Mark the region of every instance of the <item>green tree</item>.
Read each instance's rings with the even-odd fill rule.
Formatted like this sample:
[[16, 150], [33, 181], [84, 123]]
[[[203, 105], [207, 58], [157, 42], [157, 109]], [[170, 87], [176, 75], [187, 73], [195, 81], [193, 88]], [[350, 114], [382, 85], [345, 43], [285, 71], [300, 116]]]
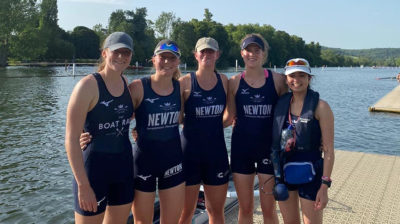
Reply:
[[75, 48], [75, 58], [94, 59], [99, 57], [100, 42], [99, 37], [94, 31], [86, 27], [82, 26], [77, 26], [79, 27], [75, 27], [71, 34], [71, 36], [72, 42]]
[[99, 38], [99, 41], [100, 45], [101, 45], [107, 36], [108, 32], [106, 31], [109, 31], [105, 28], [103, 28], [102, 24], [96, 24], [92, 29], [96, 34]]
[[212, 17], [213, 15], [209, 10], [208, 8], [205, 8], [204, 13], [204, 21], [206, 22], [210, 22], [212, 21]]
[[137, 61], [143, 65], [147, 64], [148, 59], [150, 59], [152, 55], [156, 40], [155, 39], [154, 32], [149, 25], [150, 21], [146, 21], [147, 12], [147, 8], [137, 8], [135, 11], [127, 10], [126, 11], [118, 10], [112, 13], [109, 20], [109, 32], [122, 31], [128, 33], [132, 37], [134, 45], [134, 53], [131, 61]]
[[169, 39], [171, 35], [172, 31], [172, 26], [173, 24], [176, 20], [175, 14], [172, 12], [162, 12], [155, 22], [155, 30], [158, 34], [160, 38], [165, 39]]
[[32, 25], [31, 21], [34, 21], [37, 17], [37, 13], [36, 0], [0, 0], [0, 19], [1, 17], [0, 26], [0, 67], [7, 66], [7, 59], [9, 56], [10, 41], [15, 38], [25, 29], [27, 25]]

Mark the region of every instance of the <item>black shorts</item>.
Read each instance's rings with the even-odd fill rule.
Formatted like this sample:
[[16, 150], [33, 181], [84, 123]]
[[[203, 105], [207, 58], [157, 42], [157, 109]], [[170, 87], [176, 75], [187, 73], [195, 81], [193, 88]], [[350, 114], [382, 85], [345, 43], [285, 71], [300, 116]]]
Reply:
[[160, 189], [167, 189], [178, 185], [184, 182], [183, 163], [183, 154], [179, 137], [166, 141], [140, 141], [134, 147], [134, 169], [135, 189], [146, 192], [152, 192], [156, 191], [156, 186]]
[[89, 180], [89, 182], [95, 194], [98, 205], [98, 209], [96, 213], [92, 212], [84, 211], [80, 208], [78, 198], [78, 190], [75, 178], [73, 181], [73, 188], [75, 203], [75, 211], [84, 216], [91, 216], [103, 213], [105, 210], [107, 205], [121, 205], [131, 203], [134, 198], [133, 163], [131, 148], [122, 153], [111, 154], [111, 153], [96, 152], [92, 148], [88, 147], [83, 153], [83, 157], [85, 164], [85, 170]]
[[260, 137], [237, 133], [234, 132], [232, 135], [231, 150], [231, 168], [233, 173], [248, 174], [252, 174], [256, 172], [266, 174], [273, 175], [273, 166], [270, 157], [271, 152], [270, 147], [270, 139], [266, 139], [266, 137]]
[[208, 185], [221, 185], [226, 184], [229, 180], [229, 175], [230, 173], [228, 156], [224, 136], [217, 136], [204, 139], [193, 137], [186, 138], [182, 132], [181, 136], [182, 146], [184, 154], [185, 181], [187, 186], [200, 184], [201, 183]]

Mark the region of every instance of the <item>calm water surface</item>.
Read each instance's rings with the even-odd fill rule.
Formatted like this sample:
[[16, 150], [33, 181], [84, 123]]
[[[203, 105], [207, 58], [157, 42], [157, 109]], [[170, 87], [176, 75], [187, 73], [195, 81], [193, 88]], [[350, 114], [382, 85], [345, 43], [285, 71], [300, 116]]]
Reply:
[[[71, 185], [72, 176], [64, 148], [65, 118], [67, 103], [73, 87], [83, 76], [71, 77], [72, 71], [66, 71], [62, 68], [38, 68], [13, 67], [0, 70], [0, 208], [0, 223], [73, 223], [73, 201]], [[316, 68], [312, 70], [315, 75], [312, 85], [330, 105], [335, 115], [335, 149], [394, 155], [400, 156], [400, 115], [387, 113], [368, 113], [368, 106], [372, 105], [383, 96], [398, 85], [396, 81], [388, 80], [375, 80], [376, 77], [394, 76], [400, 69], [386, 68], [379, 69], [365, 68]], [[152, 71], [148, 70], [140, 73], [129, 71], [127, 75], [130, 81], [148, 74]], [[75, 74], [82, 75], [93, 72], [96, 68], [90, 67], [77, 67]], [[226, 139], [229, 147], [230, 139], [230, 129], [226, 129]], [[222, 71], [229, 76], [236, 73], [232, 70]]]

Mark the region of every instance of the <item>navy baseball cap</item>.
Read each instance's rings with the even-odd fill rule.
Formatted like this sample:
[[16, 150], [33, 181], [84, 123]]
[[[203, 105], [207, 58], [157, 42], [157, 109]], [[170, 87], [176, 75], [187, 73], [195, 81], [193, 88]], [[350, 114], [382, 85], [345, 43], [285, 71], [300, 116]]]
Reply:
[[248, 37], [242, 41], [241, 45], [241, 49], [243, 50], [248, 47], [247, 46], [251, 44], [255, 44], [259, 46], [263, 52], [265, 48], [264, 42], [261, 39], [261, 38], [255, 35], [252, 35]]

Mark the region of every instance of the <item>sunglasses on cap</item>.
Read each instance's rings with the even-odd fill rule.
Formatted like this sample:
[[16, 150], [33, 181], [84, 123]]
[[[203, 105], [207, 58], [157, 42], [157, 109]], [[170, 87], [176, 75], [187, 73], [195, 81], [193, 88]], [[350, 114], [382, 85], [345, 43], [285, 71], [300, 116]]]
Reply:
[[178, 47], [173, 43], [166, 43], [162, 44], [159, 48], [159, 50], [167, 50], [172, 51], [179, 55], [180, 55], [180, 51]]
[[291, 59], [293, 60], [289, 60], [286, 64], [286, 67], [297, 66], [308, 66], [308, 67], [310, 66], [308, 62], [306, 60], [302, 59]]

